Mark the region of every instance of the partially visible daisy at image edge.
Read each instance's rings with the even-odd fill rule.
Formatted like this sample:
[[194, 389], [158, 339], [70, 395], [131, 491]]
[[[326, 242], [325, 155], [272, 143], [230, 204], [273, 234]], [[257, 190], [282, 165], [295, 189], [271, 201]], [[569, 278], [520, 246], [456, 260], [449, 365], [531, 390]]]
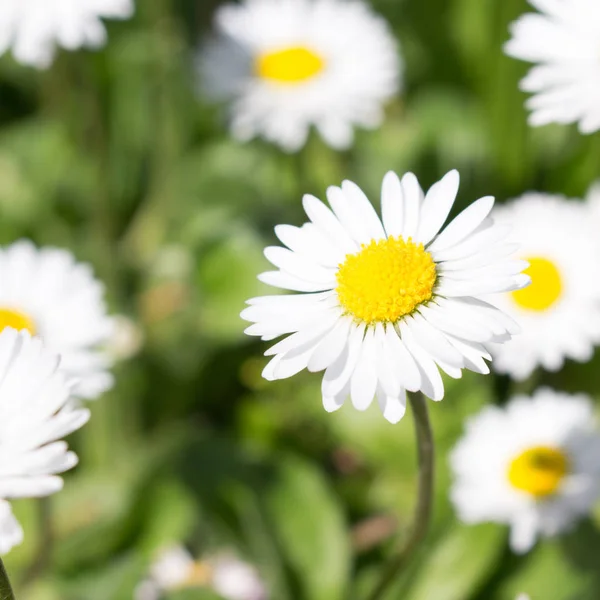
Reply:
[[103, 284], [96, 279], [90, 265], [78, 262], [68, 250], [48, 247], [38, 248], [27, 240], [21, 240], [5, 247], [0, 247], [0, 332], [7, 327], [27, 331], [31, 334], [42, 338], [47, 348], [61, 356], [61, 368], [73, 381], [72, 395], [87, 400], [95, 399], [113, 386], [113, 377], [109, 370], [113, 360], [106, 346], [110, 346], [115, 330], [115, 323], [108, 314], [104, 297], [105, 291]]
[[594, 206], [595, 188], [592, 188], [587, 202], [544, 193], [529, 192], [496, 208], [492, 215], [498, 223], [512, 226], [510, 240], [520, 246], [516, 256], [530, 263], [527, 271], [533, 282], [527, 288], [494, 297], [493, 303], [517, 321], [521, 327], [521, 334], [503, 345], [492, 346], [493, 366], [495, 371], [508, 375], [517, 380], [525, 380], [539, 366], [550, 372], [559, 370], [567, 359], [585, 363], [592, 358], [595, 346], [600, 345], [600, 280], [590, 275], [600, 254], [600, 239], [598, 232], [600, 213]]
[[467, 421], [466, 432], [449, 456], [454, 477], [451, 498], [460, 519], [470, 525], [487, 521], [510, 525], [510, 546], [515, 553], [525, 553], [531, 549], [539, 537], [552, 537], [569, 530], [590, 511], [600, 496], [600, 435], [597, 431], [591, 399], [584, 395], [572, 395], [541, 388], [530, 397], [516, 396], [504, 407], [489, 406]]
[[199, 57], [201, 89], [208, 96], [230, 100], [231, 128], [232, 135], [243, 142], [257, 136], [277, 144], [289, 152], [298, 151], [305, 143], [312, 125], [329, 145], [337, 149], [346, 149], [352, 145], [355, 126], [371, 129], [378, 127], [383, 119], [383, 105], [399, 91], [402, 67], [397, 44], [386, 21], [362, 1], [326, 0], [244, 0], [239, 4], [227, 4], [218, 8], [215, 17], [217, 34], [212, 42], [202, 48]]
[[349, 397], [357, 410], [366, 410], [376, 396], [385, 419], [395, 424], [405, 415], [406, 391], [419, 391], [436, 401], [444, 397], [444, 386], [439, 369], [455, 379], [461, 377], [463, 367], [484, 374], [489, 373], [489, 344], [506, 342], [520, 330], [515, 322], [481, 296], [520, 289], [530, 284], [530, 277], [521, 273], [528, 263], [511, 258], [517, 247], [504, 241], [511, 228], [495, 225], [489, 215], [495, 201], [489, 196], [476, 201], [444, 227], [459, 190], [459, 172], [451, 171], [424, 194], [415, 176], [410, 172], [401, 179], [392, 171], [385, 176], [382, 187], [382, 220], [360, 188], [349, 180], [326, 191], [331, 209], [315, 197], [307, 194], [302, 201], [310, 222], [300, 227], [279, 224], [274, 231], [285, 247], [267, 247], [265, 257], [278, 269], [258, 276], [264, 283], [297, 293], [253, 298], [240, 316], [253, 323], [245, 332], [269, 341], [286, 336], [264, 353], [273, 357], [262, 373], [267, 380], [285, 379], [307, 369], [312, 372], [325, 371], [322, 381], [323, 406], [329, 412], [339, 409]]
[[10, 49], [17, 62], [43, 69], [51, 66], [57, 47], [62, 47], [68, 50], [75, 50], [83, 47], [98, 48], [106, 44], [106, 31], [101, 18], [124, 19], [130, 17], [134, 11], [134, 0], [1, 0], [0, 5], [0, 56]]
[[88, 409], [76, 407], [71, 401], [71, 384], [59, 367], [59, 357], [47, 349], [39, 338], [32, 338], [29, 332], [5, 328], [0, 334], [0, 554], [4, 554], [23, 541], [23, 530], [13, 515], [8, 500], [21, 498], [44, 497], [60, 491], [63, 486], [63, 479], [58, 475], [76, 466], [78, 459], [74, 452], [70, 451], [63, 438], [81, 427], [88, 421], [90, 414]]
[[595, 0], [528, 0], [540, 13], [527, 13], [518, 18], [510, 27], [511, 38], [504, 47], [506, 55], [535, 64], [520, 84], [521, 89], [532, 94], [525, 104], [531, 112], [529, 119], [531, 125], [538, 126], [554, 123], [566, 124], [577, 123], [581, 133], [588, 134], [600, 130], [600, 68], [598, 39], [600, 39], [600, 4]]

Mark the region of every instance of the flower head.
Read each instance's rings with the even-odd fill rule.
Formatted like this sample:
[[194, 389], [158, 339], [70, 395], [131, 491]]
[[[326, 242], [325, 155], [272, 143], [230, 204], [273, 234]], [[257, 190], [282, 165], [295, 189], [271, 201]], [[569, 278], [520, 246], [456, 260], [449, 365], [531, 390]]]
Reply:
[[467, 424], [467, 431], [450, 456], [455, 478], [451, 496], [460, 518], [469, 523], [488, 521], [510, 524], [511, 530], [510, 543], [515, 552], [527, 552], [539, 536], [553, 536], [567, 530], [582, 516], [588, 513], [600, 494], [600, 436], [594, 429], [592, 402], [586, 396], [572, 396], [541, 388], [531, 398], [520, 396], [513, 399], [505, 408], [487, 407]]
[[132, 15], [134, 9], [133, 0], [3, 0], [0, 4], [0, 55], [11, 49], [16, 60], [22, 63], [40, 68], [46, 68], [52, 63], [57, 45], [72, 51], [85, 46], [95, 48], [105, 45], [106, 31], [100, 18], [126, 18]]
[[46, 349], [39, 338], [32, 338], [28, 332], [5, 328], [0, 334], [0, 533], [0, 549], [8, 550], [14, 544], [20, 542], [22, 535], [20, 528], [12, 516], [5, 500], [15, 498], [47, 496], [61, 490], [63, 482], [59, 474], [72, 468], [77, 462], [77, 456], [70, 451], [62, 438], [81, 427], [89, 419], [89, 410], [77, 408], [70, 402], [70, 387], [64, 375], [58, 368], [59, 359], [54, 353]]
[[96, 280], [89, 265], [75, 262], [74, 257], [65, 250], [50, 248], [38, 249], [27, 241], [20, 241], [0, 250], [0, 331], [6, 327], [24, 330], [41, 337], [48, 348], [61, 356], [61, 369], [76, 381], [73, 390], [74, 395], [88, 399], [95, 398], [112, 386], [112, 377], [108, 371], [110, 360], [102, 345], [108, 343], [113, 333], [113, 321], [106, 314], [103, 285]]
[[511, 27], [512, 37], [505, 47], [506, 53], [512, 57], [536, 64], [521, 82], [522, 90], [533, 93], [526, 106], [531, 110], [530, 123], [535, 126], [545, 125], [552, 122], [565, 124], [578, 122], [581, 133], [590, 133], [600, 129], [600, 63], [598, 59], [600, 52], [598, 41], [600, 37], [600, 4], [595, 0], [529, 0], [530, 4], [541, 12], [522, 15]]
[[508, 316], [481, 299], [482, 295], [518, 289], [529, 284], [529, 276], [520, 274], [526, 263], [508, 258], [515, 248], [503, 241], [509, 230], [494, 225], [488, 216], [494, 203], [491, 197], [482, 198], [458, 215], [447, 227], [443, 227], [458, 193], [459, 173], [451, 171], [424, 195], [415, 176], [409, 173], [400, 180], [393, 172], [385, 176], [382, 189], [382, 221], [363, 192], [349, 180], [326, 191], [333, 211], [312, 195], [304, 197], [304, 208], [311, 222], [299, 228], [281, 224], [274, 231], [287, 248], [269, 247], [264, 254], [279, 270], [261, 274], [260, 279], [267, 284], [302, 293], [284, 296], [278, 295], [252, 299], [241, 317], [254, 323], [245, 332], [269, 340], [288, 335], [265, 353], [274, 357], [262, 373], [269, 380], [288, 378], [306, 368], [313, 372], [325, 370], [322, 387], [324, 407], [329, 411], [337, 410], [349, 396], [357, 409], [365, 410], [377, 395], [384, 417], [395, 423], [405, 414], [405, 390], [420, 391], [437, 401], [443, 397], [444, 387], [438, 368], [458, 379], [464, 367], [482, 373], [490, 372], [484, 359], [491, 359], [487, 345], [506, 341], [519, 329]]
[[496, 305], [519, 322], [522, 330], [520, 335], [502, 346], [492, 347], [495, 369], [518, 379], [527, 378], [538, 365], [550, 371], [555, 371], [562, 367], [565, 358], [586, 362], [592, 357], [594, 346], [600, 342], [600, 281], [589, 274], [595, 269], [595, 257], [600, 256], [600, 243], [590, 207], [583, 203], [548, 194], [528, 193], [510, 203], [496, 208], [493, 216], [498, 222], [512, 225], [512, 239], [519, 244], [518, 256], [529, 262], [528, 273], [533, 281], [529, 287], [494, 299]]
[[246, 0], [238, 5], [225, 5], [217, 11], [216, 20], [219, 37], [203, 51], [201, 65], [207, 92], [232, 98], [232, 133], [243, 141], [259, 135], [278, 144], [288, 151], [295, 151], [304, 145], [311, 125], [315, 126], [326, 141], [335, 148], [348, 148], [352, 142], [354, 125], [370, 128], [377, 127], [382, 120], [382, 104], [397, 92], [399, 86], [400, 64], [396, 44], [385, 21], [372, 13], [369, 7], [361, 1], [327, 0]]

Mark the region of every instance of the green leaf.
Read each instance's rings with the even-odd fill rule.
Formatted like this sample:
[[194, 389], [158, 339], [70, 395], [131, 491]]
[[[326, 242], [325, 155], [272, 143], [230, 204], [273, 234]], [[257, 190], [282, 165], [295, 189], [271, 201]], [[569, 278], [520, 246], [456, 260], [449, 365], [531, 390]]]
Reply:
[[[423, 554], [425, 562], [418, 572], [407, 596], [411, 600], [466, 600], [479, 588], [495, 567], [503, 546], [505, 535], [503, 528], [489, 524], [473, 527], [456, 524], [449, 531], [438, 543], [435, 547]], [[546, 596], [539, 596], [545, 600]]]
[[305, 598], [311, 600], [341, 600], [346, 597], [350, 565], [349, 542], [341, 507], [329, 488], [324, 476], [317, 468], [297, 458], [282, 458], [279, 476], [273, 488], [268, 492], [266, 500], [276, 528], [282, 548], [297, 576]]

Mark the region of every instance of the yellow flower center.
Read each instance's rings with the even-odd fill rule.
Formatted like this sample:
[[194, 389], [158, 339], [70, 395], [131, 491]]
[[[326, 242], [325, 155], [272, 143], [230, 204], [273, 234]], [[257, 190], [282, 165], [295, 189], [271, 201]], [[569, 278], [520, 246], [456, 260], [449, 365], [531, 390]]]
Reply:
[[325, 68], [325, 62], [323, 58], [309, 49], [304, 47], [292, 47], [263, 54], [259, 56], [256, 62], [256, 72], [261, 78], [281, 83], [290, 84], [300, 83], [312, 78], [319, 74]]
[[15, 309], [7, 308], [0, 308], [0, 331], [4, 330], [6, 327], [10, 327], [20, 331], [21, 330], [27, 330], [34, 336], [36, 332], [36, 328], [33, 319], [28, 315]]
[[562, 291], [562, 281], [560, 273], [555, 264], [546, 258], [536, 257], [530, 257], [525, 259], [531, 264], [524, 272], [530, 275], [532, 283], [526, 288], [512, 292], [513, 301], [520, 307], [527, 310], [536, 311], [544, 311], [550, 308], [560, 298]]
[[196, 560], [190, 568], [185, 579], [178, 583], [175, 587], [180, 590], [207, 586], [211, 580], [212, 574], [212, 569], [208, 564]]
[[508, 475], [510, 483], [516, 488], [539, 498], [553, 494], [557, 491], [563, 478], [569, 469], [569, 461], [567, 456], [558, 448], [539, 446], [527, 450], [520, 455], [511, 462]]
[[424, 248], [422, 244], [416, 244], [401, 237], [391, 237], [384, 240], [370, 242], [368, 246], [364, 244], [358, 253], [347, 256], [337, 273], [337, 293], [340, 303], [348, 314], [365, 323], [388, 322], [394, 323], [404, 316], [411, 313], [418, 305], [431, 299], [437, 276], [435, 263], [432, 257]]

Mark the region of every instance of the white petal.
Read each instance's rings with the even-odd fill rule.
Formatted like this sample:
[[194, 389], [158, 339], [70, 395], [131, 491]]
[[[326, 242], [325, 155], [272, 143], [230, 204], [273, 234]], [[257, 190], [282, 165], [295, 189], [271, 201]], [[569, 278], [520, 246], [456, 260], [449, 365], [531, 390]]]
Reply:
[[419, 224], [420, 209], [424, 198], [423, 192], [415, 175], [411, 173], [407, 173], [402, 179], [403, 196], [404, 200], [404, 220], [402, 236], [407, 239], [416, 235]]
[[401, 385], [406, 389], [414, 392], [420, 389], [422, 381], [420, 371], [414, 359], [399, 336], [394, 327], [390, 325], [386, 329], [386, 338], [387, 348], [391, 358], [395, 366], [395, 372], [399, 379]]
[[465, 239], [461, 242], [447, 249], [431, 251], [432, 256], [436, 262], [440, 262], [465, 258], [473, 254], [478, 253], [492, 247], [506, 238], [511, 231], [511, 227], [507, 226], [496, 225], [490, 220], [481, 224], [483, 226], [471, 236]]
[[326, 283], [319, 283], [304, 280], [281, 271], [270, 271], [259, 274], [257, 278], [264, 283], [276, 287], [293, 291], [306, 292], [319, 292], [327, 290], [331, 290], [334, 286]]
[[392, 396], [386, 395], [382, 390], [378, 390], [377, 397], [380, 408], [385, 419], [394, 424], [398, 423], [404, 416], [406, 411], [406, 394], [405, 390], [401, 390], [401, 393], [397, 396]]
[[355, 183], [345, 180], [342, 184], [342, 191], [354, 204], [358, 212], [361, 214], [364, 226], [368, 231], [370, 239], [378, 240], [386, 237], [382, 224], [373, 206], [364, 193]]
[[426, 195], [421, 211], [419, 227], [415, 240], [426, 245], [437, 235], [446, 220], [455, 201], [458, 192], [460, 180], [458, 171], [453, 170], [431, 188]]
[[490, 197], [485, 197], [476, 201], [459, 214], [440, 234], [432, 243], [427, 250], [434, 251], [440, 251], [455, 245], [469, 235], [480, 226], [483, 221], [489, 214], [494, 204], [494, 198]]
[[377, 383], [376, 351], [374, 333], [373, 329], [368, 329], [362, 344], [361, 353], [351, 378], [350, 392], [353, 405], [357, 410], [364, 411], [369, 407], [375, 395]]
[[363, 220], [363, 215], [360, 209], [339, 187], [332, 186], [327, 189], [327, 198], [335, 214], [343, 226], [357, 244], [367, 244], [372, 240], [368, 226], [366, 226]]
[[314, 224], [310, 223], [304, 225], [300, 228], [289, 225], [279, 225], [275, 227], [275, 232], [277, 236], [290, 250], [303, 256], [315, 264], [327, 267], [336, 267], [345, 259], [345, 253], [326, 238]]
[[265, 248], [264, 253], [265, 257], [274, 265], [280, 268], [281, 271], [303, 280], [311, 282], [328, 284], [332, 288], [336, 286], [335, 270], [317, 265], [306, 258], [285, 248], [272, 246]]
[[400, 180], [396, 174], [390, 171], [385, 176], [383, 180], [381, 201], [382, 205], [382, 216], [385, 229], [388, 236], [402, 236], [404, 220], [404, 202], [402, 186]]
[[322, 390], [323, 396], [331, 397], [338, 395], [349, 380], [354, 370], [355, 366], [360, 354], [365, 331], [365, 324], [356, 325], [352, 325], [347, 345], [336, 361], [329, 366], [326, 370], [322, 382]]
[[460, 353], [453, 348], [442, 333], [427, 322], [427, 320], [421, 315], [417, 313], [414, 316], [408, 317], [405, 321], [416, 341], [434, 360], [442, 362], [459, 369], [463, 366], [463, 359]]
[[331, 365], [342, 353], [346, 345], [352, 323], [351, 319], [347, 317], [342, 317], [331, 331], [323, 338], [315, 349], [308, 363], [308, 370], [312, 372], [317, 372], [325, 369]]

